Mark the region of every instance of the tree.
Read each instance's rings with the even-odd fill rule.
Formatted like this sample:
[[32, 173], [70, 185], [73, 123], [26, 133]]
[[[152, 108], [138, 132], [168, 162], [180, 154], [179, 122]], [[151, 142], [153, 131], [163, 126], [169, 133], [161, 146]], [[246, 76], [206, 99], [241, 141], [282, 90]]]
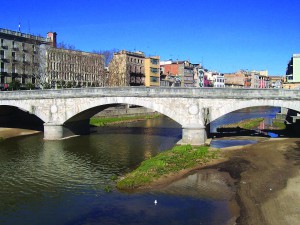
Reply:
[[61, 43], [57, 43], [57, 48], [64, 49], [72, 50], [76, 50], [76, 47], [74, 45], [65, 43], [63, 42], [59, 42]]
[[118, 52], [118, 50], [116, 49], [113, 49], [109, 50], [99, 50], [101, 51], [94, 50], [93, 53], [100, 54], [104, 56], [105, 64], [106, 67], [108, 67], [112, 59], [113, 59], [114, 53]]
[[21, 86], [21, 84], [19, 80], [14, 80], [10, 82], [9, 85], [9, 90], [19, 90]]

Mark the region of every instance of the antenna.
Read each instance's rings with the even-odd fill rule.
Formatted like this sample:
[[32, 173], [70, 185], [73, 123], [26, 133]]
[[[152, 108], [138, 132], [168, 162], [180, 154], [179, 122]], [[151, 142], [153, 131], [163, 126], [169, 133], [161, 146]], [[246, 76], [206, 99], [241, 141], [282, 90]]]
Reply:
[[19, 18], [18, 31], [21, 32], [21, 28], [20, 17]]

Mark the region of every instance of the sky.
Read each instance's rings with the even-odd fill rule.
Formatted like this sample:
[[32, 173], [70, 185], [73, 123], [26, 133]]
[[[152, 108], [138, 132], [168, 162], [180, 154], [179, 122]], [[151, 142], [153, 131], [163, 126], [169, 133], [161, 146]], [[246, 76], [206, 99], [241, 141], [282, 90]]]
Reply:
[[159, 55], [161, 60], [188, 60], [193, 63], [201, 63], [205, 68], [223, 73], [230, 73], [241, 69], [248, 70], [268, 70], [270, 75], [285, 75], [287, 64], [293, 54], [300, 53], [300, 0], [97, 0], [63, 0], [57, 1], [17, 0], [11, 1], [1, 0], [0, 27], [17, 31], [19, 23], [21, 27], [21, 32], [44, 36], [50, 31], [57, 32], [58, 42], [63, 42], [72, 45], [83, 51], [117, 50], [142, 51], [148, 56]]

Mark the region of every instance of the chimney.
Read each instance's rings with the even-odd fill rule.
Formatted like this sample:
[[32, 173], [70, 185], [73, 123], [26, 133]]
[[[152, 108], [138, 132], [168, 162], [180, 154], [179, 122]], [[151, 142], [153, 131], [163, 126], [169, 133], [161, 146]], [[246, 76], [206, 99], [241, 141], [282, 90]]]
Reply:
[[57, 46], [57, 42], [56, 41], [57, 37], [56, 39], [57, 33], [55, 32], [48, 32], [47, 34], [47, 38], [50, 40], [51, 44], [51, 46], [56, 48]]

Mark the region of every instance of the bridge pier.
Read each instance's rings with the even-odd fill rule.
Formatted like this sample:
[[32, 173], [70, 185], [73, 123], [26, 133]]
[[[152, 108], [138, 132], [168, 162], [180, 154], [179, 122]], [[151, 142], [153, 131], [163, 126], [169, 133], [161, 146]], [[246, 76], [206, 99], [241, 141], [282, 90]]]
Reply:
[[90, 134], [90, 130], [89, 119], [87, 120], [83, 120], [70, 122], [63, 124], [45, 123], [44, 126], [44, 139], [47, 140], [60, 140], [64, 138], [77, 136], [78, 135], [83, 135]]
[[196, 146], [200, 145], [204, 145], [206, 141], [207, 137], [206, 129], [205, 126], [201, 125], [192, 125], [188, 126], [183, 126], [182, 131], [182, 137], [181, 144], [190, 144]]
[[63, 125], [57, 124], [45, 123], [44, 126], [44, 139], [47, 140], [59, 140], [63, 138], [64, 136], [64, 129]]

